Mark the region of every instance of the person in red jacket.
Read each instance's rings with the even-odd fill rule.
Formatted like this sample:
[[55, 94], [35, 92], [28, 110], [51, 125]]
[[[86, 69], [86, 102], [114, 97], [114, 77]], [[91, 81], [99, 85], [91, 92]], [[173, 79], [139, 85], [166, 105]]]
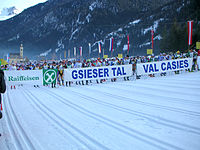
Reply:
[[198, 56], [200, 56], [200, 48], [198, 51]]

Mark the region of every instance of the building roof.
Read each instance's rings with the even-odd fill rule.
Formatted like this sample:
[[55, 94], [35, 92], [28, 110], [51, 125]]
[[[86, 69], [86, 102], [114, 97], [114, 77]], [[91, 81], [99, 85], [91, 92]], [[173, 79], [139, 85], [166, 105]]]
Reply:
[[12, 55], [13, 56], [20, 55], [20, 53], [10, 53], [10, 57]]
[[20, 53], [10, 53], [10, 56], [8, 56], [12, 59], [20, 59], [21, 58]]

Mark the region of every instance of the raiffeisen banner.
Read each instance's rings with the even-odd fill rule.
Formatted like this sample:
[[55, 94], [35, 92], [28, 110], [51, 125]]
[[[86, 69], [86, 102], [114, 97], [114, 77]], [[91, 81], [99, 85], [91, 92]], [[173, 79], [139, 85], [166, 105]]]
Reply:
[[160, 73], [174, 71], [182, 70], [187, 69], [191, 69], [192, 67], [193, 59], [191, 58], [186, 58], [184, 59], [178, 59], [165, 61], [155, 62], [147, 63], [143, 63], [137, 64], [137, 75], [140, 75]]
[[125, 77], [132, 76], [132, 65], [119, 65], [115, 66], [111, 66], [99, 67], [79, 68], [65, 69], [64, 72], [64, 77], [65, 81], [75, 81], [86, 80], [103, 79], [108, 79], [112, 78]]
[[8, 85], [9, 84], [14, 85], [23, 84], [40, 85], [42, 85], [43, 81], [43, 74], [42, 70], [16, 70], [14, 71], [4, 71], [5, 77], [5, 79]]

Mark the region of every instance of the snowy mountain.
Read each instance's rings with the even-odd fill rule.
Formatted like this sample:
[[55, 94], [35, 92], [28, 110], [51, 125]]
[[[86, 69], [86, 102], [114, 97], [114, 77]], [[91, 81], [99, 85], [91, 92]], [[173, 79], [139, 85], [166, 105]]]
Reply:
[[77, 49], [82, 46], [84, 56], [88, 56], [88, 43], [91, 43], [93, 53], [90, 55], [95, 57], [98, 55], [97, 46], [97, 41], [102, 41], [102, 47], [108, 55], [109, 41], [109, 37], [114, 37], [114, 55], [121, 53], [123, 48], [127, 43], [127, 36], [129, 33], [130, 39], [130, 53], [136, 55], [146, 54], [146, 49], [151, 47], [151, 34], [150, 29], [155, 28], [155, 41], [154, 43], [155, 53], [159, 53], [160, 49], [159, 45], [162, 38], [162, 33], [165, 26], [169, 29], [175, 19], [185, 25], [188, 19], [192, 19], [194, 18], [192, 9], [190, 9], [193, 0], [144, 0], [75, 0], [77, 1], [69, 0], [50, 0], [46, 2], [27, 9], [20, 14], [8, 20], [0, 22], [0, 50], [13, 51], [18, 51], [20, 43], [24, 42], [24, 51], [26, 56], [40, 56], [51, 57], [52, 55], [63, 56], [65, 50], [70, 50], [72, 55], [73, 48], [77, 46]]
[[13, 17], [18, 14], [22, 12], [14, 6], [9, 8], [4, 8], [1, 10], [0, 11], [0, 20], [6, 20]]

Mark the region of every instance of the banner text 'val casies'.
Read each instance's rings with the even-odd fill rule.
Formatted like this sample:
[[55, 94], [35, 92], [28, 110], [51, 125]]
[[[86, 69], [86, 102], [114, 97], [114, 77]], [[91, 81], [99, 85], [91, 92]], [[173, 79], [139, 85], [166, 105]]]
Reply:
[[192, 58], [186, 58], [184, 59], [180, 59], [164, 61], [157, 62], [145, 63], [137, 64], [137, 74], [140, 75], [145, 75], [157, 73], [169, 72], [170, 71], [175, 71], [187, 69], [191, 69], [192, 68], [192, 64], [193, 60]]

